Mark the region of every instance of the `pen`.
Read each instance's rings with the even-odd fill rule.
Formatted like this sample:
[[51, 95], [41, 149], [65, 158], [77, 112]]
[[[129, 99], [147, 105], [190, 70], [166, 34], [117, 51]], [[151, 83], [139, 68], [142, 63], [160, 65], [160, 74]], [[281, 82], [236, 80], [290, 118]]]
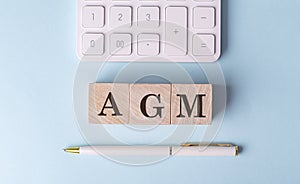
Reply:
[[77, 154], [99, 155], [118, 156], [177, 156], [238, 156], [238, 147], [231, 144], [215, 144], [205, 145], [190, 143], [186, 143], [179, 146], [92, 146], [72, 147], [64, 149], [65, 152]]

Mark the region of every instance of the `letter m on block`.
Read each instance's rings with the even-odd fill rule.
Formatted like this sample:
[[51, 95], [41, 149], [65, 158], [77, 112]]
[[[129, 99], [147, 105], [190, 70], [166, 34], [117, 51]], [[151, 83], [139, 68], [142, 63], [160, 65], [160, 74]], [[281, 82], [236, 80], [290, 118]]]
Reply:
[[[192, 117], [192, 112], [196, 109], [196, 112], [194, 116], [196, 118], [204, 118], [207, 116], [203, 115], [203, 97], [207, 96], [204, 94], [197, 94], [194, 99], [192, 105], [189, 103], [186, 95], [178, 94], [177, 95], [179, 98], [180, 96], [180, 111], [179, 115], [175, 116], [178, 118], [183, 118], [187, 117], [183, 114], [183, 108], [185, 108], [188, 117]], [[195, 107], [196, 105], [196, 108]]]

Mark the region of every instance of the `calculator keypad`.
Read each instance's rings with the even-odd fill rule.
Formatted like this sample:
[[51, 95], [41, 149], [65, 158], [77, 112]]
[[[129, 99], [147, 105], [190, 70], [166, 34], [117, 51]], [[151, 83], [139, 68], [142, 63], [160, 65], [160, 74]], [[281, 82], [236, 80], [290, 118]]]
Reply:
[[184, 62], [212, 62], [217, 61], [221, 53], [221, 0], [163, 0], [161, 1], [151, 0], [78, 0], [77, 35], [77, 53], [81, 61], [96, 61], [100, 62], [107, 61], [127, 62], [136, 61], [163, 62], [167, 61]]

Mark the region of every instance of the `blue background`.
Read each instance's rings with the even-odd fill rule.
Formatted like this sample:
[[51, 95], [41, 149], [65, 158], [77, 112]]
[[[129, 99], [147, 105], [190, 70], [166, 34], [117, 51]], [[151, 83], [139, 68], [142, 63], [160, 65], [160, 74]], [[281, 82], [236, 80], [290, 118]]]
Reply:
[[78, 64], [75, 48], [76, 12], [76, 2], [72, 0], [50, 0], [6, 1], [2, 0], [0, 8], [0, 104], [0, 146], [0, 183], [12, 184], [17, 183], [132, 183], [271, 183], [299, 183], [300, 119], [299, 106], [300, 82], [299, 77], [300, 59], [300, 23], [300, 0], [253, 0], [249, 1], [239, 0], [224, 0], [223, 15], [223, 53], [219, 62], [223, 70], [228, 88], [228, 104], [223, 124], [214, 142], [231, 142], [244, 147], [242, 152], [237, 158], [201, 157], [197, 158], [181, 157], [174, 157], [158, 164], [140, 167], [120, 165], [101, 157], [68, 155], [61, 151], [63, 147], [71, 145], [81, 145], [85, 143], [75, 122], [75, 115], [73, 109], [72, 92], [73, 82]]

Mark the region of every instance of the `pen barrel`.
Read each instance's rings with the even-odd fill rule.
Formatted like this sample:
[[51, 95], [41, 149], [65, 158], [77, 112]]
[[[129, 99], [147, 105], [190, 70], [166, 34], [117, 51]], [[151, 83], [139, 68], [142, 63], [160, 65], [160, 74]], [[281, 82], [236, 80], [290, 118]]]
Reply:
[[80, 154], [100, 155], [107, 156], [169, 156], [170, 154], [170, 147], [166, 146], [90, 146], [86, 147], [81, 147], [80, 150]]
[[172, 147], [172, 155], [177, 156], [237, 156], [238, 152], [238, 147], [234, 146], [227, 146], [229, 147], [221, 146], [196, 146], [186, 147], [174, 146], [176, 147]]
[[236, 156], [238, 153], [238, 147], [234, 146], [186, 146], [188, 147], [182, 146], [88, 146], [86, 147], [80, 147], [80, 154], [98, 155], [109, 156], [173, 156], [171, 155], [178, 156]]

